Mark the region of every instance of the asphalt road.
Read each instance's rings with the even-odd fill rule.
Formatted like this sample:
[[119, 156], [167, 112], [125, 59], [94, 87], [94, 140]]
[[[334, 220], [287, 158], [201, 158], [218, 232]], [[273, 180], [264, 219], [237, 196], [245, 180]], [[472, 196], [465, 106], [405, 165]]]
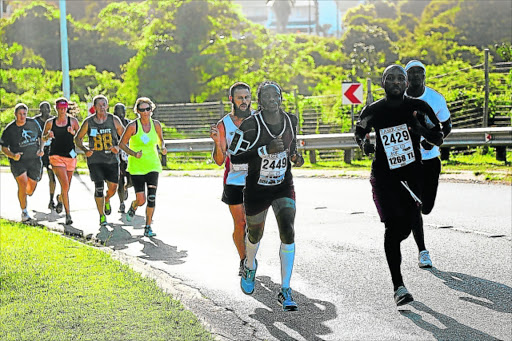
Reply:
[[[129, 264], [138, 271], [155, 279], [162, 288], [181, 300], [187, 308], [191, 309], [219, 339], [242, 340], [512, 340], [512, 256], [511, 245], [512, 203], [510, 186], [441, 182], [435, 209], [431, 215], [424, 217], [426, 241], [435, 268], [421, 271], [417, 265], [417, 250], [412, 236], [402, 243], [404, 281], [416, 301], [399, 309], [394, 305], [392, 286], [383, 250], [383, 225], [379, 221], [371, 197], [371, 189], [367, 179], [333, 179], [296, 177], [297, 207], [296, 232], [296, 261], [291, 285], [299, 308], [298, 312], [282, 312], [276, 298], [280, 283], [278, 231], [273, 214], [269, 212], [266, 229], [258, 254], [259, 266], [255, 293], [251, 296], [244, 295], [239, 288], [238, 257], [231, 238], [232, 221], [227, 208], [220, 200], [222, 188], [221, 177], [160, 177], [153, 228], [158, 235], [154, 238], [143, 237], [144, 211], [139, 209], [135, 220], [130, 224], [117, 212], [119, 200], [113, 198], [113, 213], [108, 218], [109, 226], [101, 229], [93, 198], [93, 186], [86, 174], [74, 178], [70, 194], [73, 226], [63, 226], [64, 216], [47, 210], [48, 184], [46, 174], [29, 202], [29, 211], [39, 222], [55, 230], [103, 241], [111, 251], [113, 257]], [[3, 218], [20, 220], [20, 211], [16, 196], [16, 185], [12, 175], [4, 170], [0, 175], [1, 194], [0, 211]], [[129, 201], [135, 196], [131, 191]]]

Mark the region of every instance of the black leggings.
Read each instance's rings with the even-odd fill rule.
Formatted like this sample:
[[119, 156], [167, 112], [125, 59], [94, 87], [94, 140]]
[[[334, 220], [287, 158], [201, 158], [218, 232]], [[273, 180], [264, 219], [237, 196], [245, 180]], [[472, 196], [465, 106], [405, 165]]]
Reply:
[[159, 172], [151, 172], [144, 175], [131, 175], [133, 186], [136, 193], [145, 192], [145, 185], [147, 184], [148, 189], [147, 200], [147, 207], [155, 207], [156, 196], [156, 192], [158, 184]]
[[401, 248], [400, 243], [410, 235], [412, 228], [419, 224], [423, 224], [422, 219], [419, 209], [412, 211], [408, 217], [396, 217], [388, 219], [385, 223], [385, 227], [384, 246], [386, 257], [391, 274], [393, 285], [395, 290], [400, 286], [404, 285], [400, 268], [401, 266]]

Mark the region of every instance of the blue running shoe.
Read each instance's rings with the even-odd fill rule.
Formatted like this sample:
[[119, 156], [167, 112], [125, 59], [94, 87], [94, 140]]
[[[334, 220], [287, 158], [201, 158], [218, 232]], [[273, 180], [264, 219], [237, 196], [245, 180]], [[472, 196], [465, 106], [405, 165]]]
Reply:
[[144, 236], [149, 237], [155, 237], [156, 235], [157, 234], [153, 232], [151, 228], [151, 226], [147, 225], [146, 225], [144, 229]]
[[255, 276], [258, 265], [256, 260], [255, 262], [257, 267], [253, 270], [248, 269], [244, 263], [244, 270], [241, 276], [241, 288], [244, 294], [250, 295], [254, 292], [255, 282]]
[[279, 294], [278, 295], [278, 302], [281, 306], [282, 304], [283, 311], [297, 311], [298, 307], [296, 303], [293, 299], [291, 292], [291, 288], [281, 288], [281, 290]]
[[135, 211], [131, 205], [128, 211], [126, 216], [126, 220], [129, 222], [131, 222], [135, 214]]

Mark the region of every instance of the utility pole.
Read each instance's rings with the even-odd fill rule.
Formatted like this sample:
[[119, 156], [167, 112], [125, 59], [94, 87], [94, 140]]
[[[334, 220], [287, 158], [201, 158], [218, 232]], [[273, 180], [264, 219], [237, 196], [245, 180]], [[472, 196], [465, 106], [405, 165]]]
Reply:
[[60, 14], [60, 27], [61, 49], [62, 74], [63, 79], [62, 80], [63, 94], [69, 101], [70, 97], [70, 92], [69, 69], [69, 64], [68, 41], [67, 30], [66, 9], [66, 5], [65, 0], [59, 0]]

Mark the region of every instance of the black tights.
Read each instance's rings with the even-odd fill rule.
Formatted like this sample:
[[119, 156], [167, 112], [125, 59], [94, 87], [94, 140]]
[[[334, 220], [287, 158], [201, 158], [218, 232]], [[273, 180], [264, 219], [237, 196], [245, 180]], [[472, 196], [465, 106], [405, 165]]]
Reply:
[[390, 219], [385, 222], [385, 227], [384, 246], [386, 257], [391, 274], [394, 290], [396, 291], [398, 287], [404, 285], [400, 268], [402, 259], [401, 254], [400, 243], [410, 235], [412, 227], [422, 223], [421, 215], [418, 211], [409, 218], [405, 217], [394, 218]]

